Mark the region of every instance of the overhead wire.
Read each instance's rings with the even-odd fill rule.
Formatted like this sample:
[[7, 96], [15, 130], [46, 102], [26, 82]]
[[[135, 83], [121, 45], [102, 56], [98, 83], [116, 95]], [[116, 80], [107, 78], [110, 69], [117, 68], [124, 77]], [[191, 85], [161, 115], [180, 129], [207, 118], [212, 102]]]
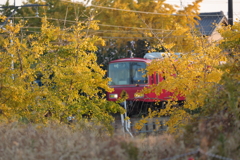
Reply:
[[[168, 32], [177, 31], [175, 30], [158, 29], [147, 28], [131, 27], [121, 26], [111, 25], [97, 24], [100, 26], [116, 27], [119, 28], [130, 29], [145, 30], [143, 31], [150, 30], [155, 31], [156, 34], [166, 34], [166, 32]], [[118, 33], [133, 34], [141, 34], [141, 32], [139, 33], [139, 31], [134, 31], [118, 30], [107, 30], [102, 29], [93, 31], [95, 34], [100, 34], [105, 32]], [[73, 22], [75, 23], [76, 21], [67, 20], [52, 18], [46, 18], [50, 20], [65, 21]], [[106, 37], [102, 36], [104, 37], [100, 36], [103, 38], [125, 38], [123, 39], [134, 38], [132, 37], [112, 37], [114, 36], [109, 37], [105, 36]], [[29, 26], [25, 27], [22, 28], [41, 28], [39, 27], [34, 27]], [[27, 18], [44, 18], [42, 17], [24, 17]], [[146, 37], [133, 37], [136, 38], [148, 38]], [[185, 37], [183, 36], [173, 36], [176, 37]], [[35, 32], [33, 31], [25, 31], [28, 32]], [[148, 37], [152, 39], [155, 37]], [[17, 18], [23, 18], [21, 17], [14, 17]], [[157, 31], [161, 31], [161, 32], [157, 32]], [[163, 30], [165, 32], [162, 32]]]
[[160, 38], [160, 39], [163, 38], [173, 38], [186, 37], [186, 35], [181, 35], [177, 36], [173, 35], [175, 36], [160, 37], [158, 36], [157, 38], [155, 37], [148, 37], [150, 36], [146, 37], [120, 37], [106, 36], [101, 36], [101, 38], [106, 39], [135, 39], [133, 38], [140, 39], [155, 39]]
[[[163, 15], [179, 16], [199, 16], [196, 14], [185, 14], [171, 13], [173, 14], [166, 13], [150, 12], [141, 11], [131, 10], [121, 9], [110, 7], [101, 6], [93, 5], [88, 6], [91, 7], [99, 8], [108, 9], [121, 11], [130, 12], [139, 13], [148, 14]], [[211, 15], [212, 14], [208, 15], [206, 16], [216, 16], [215, 14]]]
[[[129, 12], [139, 13], [146, 14], [163, 15], [181, 16], [196, 16], [198, 15], [180, 14], [170, 14], [164, 13], [150, 12], [131, 10], [121, 9], [117, 8], [101, 6], [93, 5], [91, 5], [87, 7], [92, 7], [104, 9], [116, 10], [120, 11]], [[97, 24], [100, 26], [111, 27], [129, 29], [145, 30], [158, 31], [163, 31], [167, 32], [176, 31], [174, 30], [154, 29], [150, 28], [134, 27], [121, 26], [113, 25], [101, 24]], [[105, 36], [101, 36], [102, 38], [107, 39], [111, 38], [112, 39], [130, 39], [134, 38], [143, 39], [155, 39], [156, 37], [125, 37], [112, 37], [114, 36], [109, 37]], [[98, 33], [109, 32], [113, 32], [117, 33], [118, 32], [130, 34], [137, 34], [136, 31], [128, 31], [104, 30], [98, 30], [93, 32]], [[64, 19], [51, 18], [47, 18], [48, 20], [52, 20], [68, 22], [76, 23], [76, 21], [68, 20]], [[179, 36], [168, 36], [168, 38], [186, 37], [183, 35]], [[38, 17], [13, 17], [16, 18], [38, 18]], [[204, 15], [207, 16], [216, 16], [215, 14], [213, 15]], [[27, 31], [30, 32], [38, 32], [36, 31]], [[165, 37], [157, 37], [159, 38], [167, 38]], [[25, 28], [27, 28], [26, 26]], [[31, 28], [30, 26], [29, 28]], [[157, 32], [156, 34], [158, 34]], [[160, 32], [159, 34], [161, 34]]]
[[[128, 9], [122, 9], [111, 7], [102, 6], [94, 5], [90, 5], [86, 7], [91, 7], [104, 9], [115, 10], [120, 11], [131, 12], [136, 13], [149, 14], [160, 15], [164, 15], [179, 16], [197, 16], [199, 15], [193, 14], [185, 14], [171, 13], [172, 14], [168, 13], [164, 13], [152, 12], [140, 11]], [[62, 2], [75, 3], [81, 3], [79, 2], [72, 2], [61, 0]], [[206, 16], [216, 16], [215, 14], [211, 15], [212, 14], [208, 15]]]
[[[147, 12], [131, 10], [121, 9], [109, 7], [100, 6], [92, 5], [88, 6], [91, 7], [96, 7], [106, 9], [112, 9], [122, 11], [133, 12], [137, 13], [152, 14], [169, 15], [175, 15], [188, 16], [188, 14], [167, 14], [163, 13]], [[174, 31], [176, 30], [172, 30], [156, 29], [149, 28], [135, 27], [119, 26], [113, 25], [101, 24], [97, 24], [100, 26], [110, 27], [114, 27], [128, 29], [146, 30], [157, 31]], [[49, 20], [65, 21], [70, 22], [76, 23], [76, 21], [66, 20], [67, 19], [61, 20], [63, 19], [50, 18], [46, 18]], [[38, 17], [13, 17], [16, 18], [38, 18]], [[214, 15], [204, 15], [207, 16], [212, 16]], [[131, 31], [129, 33], [133, 34], [131, 32]], [[101, 31], [104, 32], [104, 30]], [[66, 2], [68, 1], [63, 1]], [[215, 17], [216, 15], [214, 14]], [[192, 15], [195, 16], [197, 15]], [[40, 18], [42, 17], [39, 17], [39, 19]], [[102, 30], [97, 30], [100, 31]], [[76, 3], [75, 1], [74, 3]], [[109, 31], [111, 31], [110, 29]]]
[[[143, 30], [147, 30], [162, 31], [173, 31], [175, 30], [160, 29], [149, 28], [137, 27], [121, 26], [116, 25], [102, 24], [98, 23], [99, 26], [112, 27], [118, 28], [131, 29]], [[46, 18], [49, 20], [61, 21], [65, 21], [75, 23], [79, 21], [68, 20], [64, 19], [50, 18]], [[33, 16], [31, 17], [15, 17], [13, 18], [26, 19], [33, 19], [37, 18], [40, 19], [45, 17], [37, 17]], [[222, 15], [216, 15], [214, 16], [222, 17]], [[204, 17], [209, 15], [202, 15]], [[81, 22], [80, 20], [79, 22]]]
[[[100, 24], [97, 25], [101, 26], [110, 27], [118, 28], [131, 29], [143, 30], [147, 30], [162, 31], [173, 31], [175, 30], [160, 29], [147, 28], [137, 27], [120, 26], [116, 25]], [[51, 18], [46, 18], [49, 20], [64, 21], [75, 23], [76, 23], [76, 21], [68, 20], [61, 19]], [[23, 17], [27, 19], [34, 18], [44, 18], [42, 17]], [[22, 17], [13, 17], [16, 18], [24, 18]]]
[[[136, 27], [122, 26], [116, 25], [102, 24], [98, 23], [97, 25], [101, 26], [110, 27], [118, 28], [131, 29], [143, 30], [147, 30], [162, 31], [176, 31], [174, 30], [162, 29], [146, 28], [140, 27]], [[63, 19], [51, 18], [45, 18], [49, 20], [62, 21], [66, 21], [68, 22], [77, 23], [77, 21]], [[39, 19], [43, 18], [45, 17], [37, 17], [34, 16], [30, 17], [15, 17], [13, 18], [26, 19], [37, 19], [35, 18]], [[80, 20], [79, 22], [81, 22]], [[204, 27], [203, 25], [202, 27]], [[111, 31], [110, 29], [109, 31]]]
[[[219, 1], [219, 0], [218, 1], [216, 0], [210, 1], [212, 0], [205, 0], [204, 3], [220, 3], [225, 4], [223, 3], [228, 3], [227, 0], [223, 1]], [[176, 3], [180, 0], [166, 0], [166, 3]], [[186, 2], [186, 1], [184, 2], [190, 4], [191, 3], [195, 1], [193, 0], [189, 0]], [[233, 2], [236, 3], [240, 3], [240, 2]]]
[[[156, 37], [150, 37], [148, 36], [149, 37], [142, 36], [144, 37], [136, 37], [130, 36], [132, 37], [125, 37], [127, 36], [122, 37], [106, 36], [99, 36], [102, 38], [106, 39], [110, 38], [117, 39], [128, 39], [132, 38], [145, 39], [153, 39]], [[140, 34], [142, 33], [138, 33], [135, 31], [124, 31], [126, 32], [122, 31], [112, 30], [106, 30], [109, 31], [112, 33], [116, 32], [119, 33], [132, 34], [130, 35], [135, 34]], [[91, 32], [95, 34], [95, 35], [100, 34], [106, 31], [104, 30], [95, 30], [97, 31], [93, 30], [95, 31], [89, 31]], [[27, 29], [31, 28], [35, 29], [39, 29], [42, 27], [22, 27], [23, 29]], [[27, 30], [23, 30], [21, 31], [36, 33], [40, 33], [40, 31], [33, 31]], [[185, 35], [178, 36], [174, 35], [175, 36], [168, 36], [168, 38], [179, 37], [185, 37]], [[166, 32], [162, 33], [163, 32], [154, 32], [159, 35], [160, 34], [167, 34]], [[160, 38], [164, 38], [161, 36], [161, 37], [157, 36]], [[84, 31], [86, 30], [81, 30]]]

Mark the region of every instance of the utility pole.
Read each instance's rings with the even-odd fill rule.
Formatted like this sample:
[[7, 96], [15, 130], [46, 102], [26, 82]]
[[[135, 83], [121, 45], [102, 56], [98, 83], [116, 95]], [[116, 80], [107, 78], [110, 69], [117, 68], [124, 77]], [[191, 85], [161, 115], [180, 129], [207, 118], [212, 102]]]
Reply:
[[228, 21], [229, 25], [233, 25], [233, 1], [232, 0], [228, 0]]

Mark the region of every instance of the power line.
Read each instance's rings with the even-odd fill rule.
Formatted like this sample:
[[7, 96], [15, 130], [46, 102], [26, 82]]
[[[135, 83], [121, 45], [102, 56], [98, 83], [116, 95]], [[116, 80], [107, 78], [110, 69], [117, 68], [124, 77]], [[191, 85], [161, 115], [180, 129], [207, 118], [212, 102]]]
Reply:
[[[131, 33], [135, 32], [135, 34], [137, 34], [142, 31], [153, 31], [160, 34], [164, 32], [164, 33], [174, 31], [176, 31], [176, 29], [170, 29], [172, 30], [164, 29], [158, 29], [148, 28], [132, 27], [124, 26], [112, 25], [102, 24], [98, 24], [98, 26], [109, 27], [116, 28], [120, 29], [118, 28], [127, 29], [133, 29], [129, 31], [123, 30], [117, 30], [107, 29], [103, 30], [105, 29], [96, 30], [95, 32], [113, 32], [117, 33], [118, 32], [127, 33]], [[65, 21], [69, 22], [76, 23], [76, 21], [68, 20], [59, 19], [51, 18], [47, 18], [48, 20], [61, 21]], [[32, 18], [43, 18], [41, 17], [24, 17], [29, 19]], [[34, 27], [28, 26], [30, 27], [22, 27], [25, 28], [36, 28], [38, 27]], [[14, 17], [17, 18], [23, 18], [21, 17]], [[139, 31], [132, 31], [134, 30], [138, 30]], [[203, 27], [205, 26], [200, 26]]]
[[[129, 10], [125, 9], [121, 9], [117, 8], [109, 7], [94, 5], [90, 5], [86, 7], [91, 7], [105, 9], [114, 10], [121, 11], [130, 12], [137, 13], [148, 14], [159, 15], [163, 15], [178, 16], [197, 16], [199, 15], [184, 14], [179, 14], [175, 13], [169, 14], [171, 13], [165, 13], [151, 12], [141, 11], [133, 10], [127, 9]], [[70, 2], [61, 0], [63, 1], [61, 2], [76, 3], [80, 3], [78, 2]], [[215, 15], [206, 15], [209, 16], [217, 16]]]
[[[135, 38], [140, 39], [156, 39], [156, 37], [154, 36], [152, 37], [120, 37], [106, 36], [98, 36], [104, 39], [112, 39], [110, 38], [115, 39], [137, 39]], [[157, 38], [160, 38], [160, 39], [165, 38], [174, 38], [187, 37], [187, 35], [183, 35], [177, 36], [173, 35], [175, 36], [160, 37], [159, 35]]]
[[[175, 30], [160, 29], [145, 28], [135, 27], [121, 26], [113, 25], [101, 24], [97, 24], [100, 26], [110, 27], [119, 28], [130, 29], [145, 30], [161, 31], [173, 31]], [[76, 21], [68, 20], [61, 19], [51, 18], [46, 18], [49, 20], [61, 21], [65, 21], [69, 22], [76, 23]], [[44, 18], [42, 17], [23, 17], [27, 19], [34, 18]], [[22, 17], [13, 17], [16, 18], [24, 18]]]
[[146, 30], [162, 31], [172, 31], [174, 30], [169, 30], [159, 29], [145, 28], [136, 27], [132, 27], [120, 26], [112, 25], [98, 24], [100, 26], [113, 27], [121, 28], [130, 29]]
[[[215, 0], [211, 1], [212, 0], [206, 0], [203, 2], [201, 2], [205, 4], [208, 3], [216, 3], [214, 4], [218, 3], [219, 5], [219, 3], [223, 4], [228, 3], [227, 0], [221, 1], [217, 0], [219, 1]], [[166, 0], [166, 3], [179, 3], [179, 0], [174, 0], [176, 1], [172, 0]], [[190, 4], [195, 1], [193, 1], [193, 0], [191, 1], [186, 2], [185, 0], [185, 3]], [[237, 2], [236, 0], [234, 3], [240, 3], [240, 1]]]
[[[114, 10], [129, 12], [139, 13], [148, 14], [163, 15], [179, 16], [200, 16], [198, 15], [183, 14], [172, 13], [174, 14], [163, 13], [149, 12], [141, 11], [131, 10], [121, 9], [109, 7], [100, 6], [94, 5], [90, 5], [92, 6], [88, 6], [91, 7], [100, 8]], [[214, 14], [210, 14], [208, 15], [204, 15], [207, 16], [217, 16]]]
[[[99, 23], [96, 25], [108, 27], [118, 28], [131, 29], [141, 30], [145, 30], [160, 31], [175, 31], [175, 28], [174, 30], [170, 29], [172, 30], [168, 29], [159, 29], [147, 28], [137, 27], [121, 26], [115, 25], [101, 24]], [[47, 18], [47, 20], [61, 21], [65, 21], [73, 23], [77, 23], [77, 21], [69, 20], [61, 19], [51, 18]], [[25, 17], [23, 18], [25, 19], [29, 19], [42, 18], [44, 17], [37, 17], [31, 16], [33, 17]], [[22, 18], [24, 17], [13, 17], [16, 18]], [[208, 26], [203, 26], [202, 24], [202, 27], [206, 27]], [[110, 29], [109, 31], [111, 31]]]
[[[131, 10], [121, 9], [109, 7], [99, 6], [95, 5], [91, 5], [88, 7], [93, 7], [97, 8], [108, 9], [122, 11], [128, 12], [139, 13], [148, 14], [163, 15], [173, 15], [176, 16], [174, 15], [179, 16], [186, 16], [186, 14], [172, 14], [164, 13], [150, 12], [141, 11]], [[197, 15], [193, 15], [191, 16], [195, 16]]]
[[15, 6], [15, 3], [14, 6], [1, 6], [0, 8], [11, 8], [15, 9], [11, 12], [10, 16], [7, 17], [4, 22], [0, 23], [0, 28], [3, 28], [11, 17], [12, 17], [19, 8], [24, 7], [35, 7], [36, 9], [36, 17], [38, 17], [38, 7], [43, 6], [49, 6], [47, 5], [32, 4], [27, 4], [20, 6]]
[[[131, 10], [121, 9], [109, 7], [100, 6], [94, 5], [92, 5], [88, 7], [92, 7], [106, 9], [115, 10], [129, 12], [139, 13], [148, 14], [163, 15], [179, 16], [199, 16], [197, 15], [183, 14], [178, 14], [172, 13], [174, 14], [164, 13], [149, 12], [141, 11]], [[206, 15], [209, 16], [217, 16], [215, 15]]]

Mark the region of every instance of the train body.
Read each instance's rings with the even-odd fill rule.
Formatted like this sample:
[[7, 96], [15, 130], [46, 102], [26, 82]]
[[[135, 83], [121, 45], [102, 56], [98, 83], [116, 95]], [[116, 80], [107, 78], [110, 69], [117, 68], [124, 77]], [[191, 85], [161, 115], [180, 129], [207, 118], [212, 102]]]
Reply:
[[[116, 101], [120, 96], [123, 90], [127, 92], [128, 96], [128, 97], [127, 101], [136, 102], [136, 101], [141, 102], [158, 102], [156, 101], [164, 102], [169, 100], [173, 94], [173, 93], [167, 91], [163, 91], [160, 95], [156, 95], [153, 91], [153, 93], [144, 94], [138, 94], [138, 91], [142, 90], [145, 87], [147, 87], [154, 84], [158, 84], [165, 80], [164, 79], [161, 75], [158, 74], [146, 75], [146, 69], [147, 65], [151, 62], [153, 58], [150, 57], [150, 60], [146, 55], [146, 58], [125, 58], [114, 60], [109, 63], [108, 70], [108, 76], [112, 81], [109, 82], [109, 86], [115, 90], [111, 93], [107, 93], [107, 99], [110, 101]], [[179, 95], [178, 100], [181, 101], [185, 100], [185, 98], [180, 96]], [[149, 54], [152, 55], [154, 54]]]

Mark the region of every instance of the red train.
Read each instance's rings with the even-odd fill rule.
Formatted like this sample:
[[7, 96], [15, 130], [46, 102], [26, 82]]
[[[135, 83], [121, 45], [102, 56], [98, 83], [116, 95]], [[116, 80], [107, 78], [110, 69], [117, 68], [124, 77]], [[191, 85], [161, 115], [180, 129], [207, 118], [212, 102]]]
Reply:
[[[141, 90], [145, 87], [149, 86], [149, 85], [161, 83], [165, 79], [161, 75], [155, 74], [146, 76], [146, 70], [147, 64], [151, 63], [152, 59], [157, 58], [161, 58], [164, 53], [158, 52], [153, 53], [145, 54], [144, 58], [125, 58], [114, 60], [109, 63], [108, 70], [108, 76], [113, 80], [109, 84], [111, 88], [114, 88], [114, 91], [110, 93], [107, 93], [107, 99], [110, 101], [116, 101], [120, 96], [120, 95], [124, 89], [129, 96], [127, 101], [130, 106], [134, 107], [135, 103], [136, 109], [143, 106], [157, 106], [152, 102], [160, 101], [161, 107], [165, 101], [169, 100], [172, 93], [165, 91], [158, 96], [154, 93], [145, 94], [143, 95], [137, 94], [137, 91]], [[178, 97], [178, 100], [181, 101], [185, 100], [184, 97]]]

